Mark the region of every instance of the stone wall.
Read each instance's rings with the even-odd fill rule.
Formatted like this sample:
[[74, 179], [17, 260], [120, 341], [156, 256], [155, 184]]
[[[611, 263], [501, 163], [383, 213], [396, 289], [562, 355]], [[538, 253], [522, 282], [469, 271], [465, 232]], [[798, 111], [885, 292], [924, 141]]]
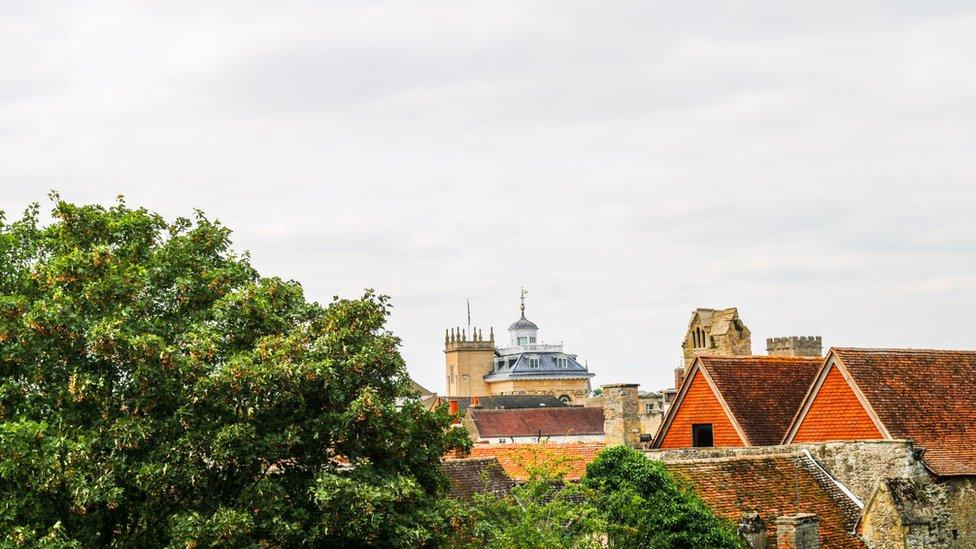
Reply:
[[736, 448], [687, 448], [644, 451], [650, 459], [673, 461], [750, 455], [779, 454], [806, 450], [825, 471], [841, 483], [866, 506], [858, 527], [858, 533], [871, 549], [940, 547], [967, 548], [976, 547], [976, 477], [955, 477], [939, 478], [929, 472], [917, 456], [913, 443], [907, 440], [808, 443], [776, 446]]
[[583, 404], [590, 392], [590, 379], [510, 379], [508, 380], [495, 381], [488, 384], [488, 395], [551, 395], [557, 397], [568, 396], [571, 404]]
[[945, 491], [949, 510], [949, 529], [956, 547], [976, 547], [976, 477], [952, 477], [939, 482]]
[[870, 496], [877, 482], [886, 476], [911, 476], [925, 473], [922, 464], [913, 458], [913, 444], [909, 441], [861, 441], [857, 442], [830, 442], [758, 447], [692, 448], [649, 450], [645, 452], [648, 457], [665, 461], [749, 455], [780, 454], [806, 449], [821, 466], [842, 483], [862, 502]]

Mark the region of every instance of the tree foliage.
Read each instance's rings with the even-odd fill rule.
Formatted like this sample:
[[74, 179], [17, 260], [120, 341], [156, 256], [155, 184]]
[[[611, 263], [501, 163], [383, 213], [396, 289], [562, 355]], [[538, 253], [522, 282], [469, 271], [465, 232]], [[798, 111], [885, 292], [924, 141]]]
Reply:
[[391, 308], [388, 299], [368, 291], [360, 300], [335, 299], [325, 307], [307, 301], [298, 282], [259, 276], [245, 255], [232, 253], [229, 230], [201, 213], [170, 222], [147, 210], [129, 208], [121, 199], [112, 207], [70, 204], [53, 195], [53, 221], [42, 226], [37, 204], [12, 223], [0, 217], [0, 537], [20, 544], [56, 546], [177, 546], [362, 545], [381, 541], [387, 545], [419, 546], [441, 544], [457, 526], [442, 495], [446, 483], [437, 465], [444, 452], [467, 444], [445, 411], [429, 412], [411, 397], [397, 338], [383, 327]]
[[593, 505], [605, 516], [610, 546], [634, 548], [689, 549], [708, 547], [715, 549], [744, 547], [731, 523], [714, 515], [710, 508], [687, 487], [678, 482], [666, 469], [662, 462], [650, 460], [636, 450], [625, 446], [615, 446], [604, 450], [588, 466], [582, 483], [596, 495]]
[[549, 454], [542, 444], [530, 461], [526, 460], [521, 466], [529, 475], [529, 479], [504, 495], [482, 494], [476, 495], [471, 510], [475, 520], [474, 534], [468, 545], [472, 547], [542, 549], [554, 547], [579, 548], [599, 548], [606, 526], [599, 510], [592, 505], [595, 495], [590, 489], [579, 483], [565, 481], [565, 458]]
[[636, 450], [625, 446], [608, 447], [589, 465], [581, 483], [565, 482], [564, 475], [568, 470], [558, 455], [547, 456], [543, 446], [521, 466], [529, 473], [529, 480], [504, 496], [484, 495], [476, 496], [473, 511], [476, 522], [471, 545], [500, 548], [601, 547], [698, 549], [702, 548], [719, 549], [743, 547], [732, 525], [725, 520], [715, 516], [709, 507], [687, 487], [678, 482], [660, 462], [651, 460]]

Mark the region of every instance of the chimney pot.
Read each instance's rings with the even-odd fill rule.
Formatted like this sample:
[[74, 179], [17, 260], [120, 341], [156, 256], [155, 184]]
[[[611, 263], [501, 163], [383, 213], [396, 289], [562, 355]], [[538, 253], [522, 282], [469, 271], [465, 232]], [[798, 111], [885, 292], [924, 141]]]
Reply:
[[738, 525], [737, 530], [739, 537], [746, 541], [750, 549], [766, 549], [767, 545], [767, 534], [766, 527], [759, 514], [754, 512], [744, 512]]

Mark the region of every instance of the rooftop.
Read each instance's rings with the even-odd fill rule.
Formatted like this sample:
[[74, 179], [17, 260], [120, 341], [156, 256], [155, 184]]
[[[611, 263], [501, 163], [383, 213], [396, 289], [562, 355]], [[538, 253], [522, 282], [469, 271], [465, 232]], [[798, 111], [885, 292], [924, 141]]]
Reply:
[[[551, 395], [493, 395], [478, 397], [480, 409], [515, 409], [538, 408], [558, 408], [569, 407], [566, 403]], [[431, 399], [428, 405], [431, 409], [437, 406], [446, 405], [452, 400], [457, 401], [460, 413], [466, 411], [471, 405], [472, 397], [439, 396], [435, 399]]]
[[480, 437], [489, 438], [581, 435], [604, 435], [604, 414], [602, 408], [561, 407], [563, 408], [542, 408], [507, 410], [492, 410], [469, 408], [468, 412]]
[[514, 483], [499, 463], [498, 459], [492, 456], [455, 459], [445, 459], [442, 463], [442, 469], [450, 482], [450, 488], [448, 494], [451, 498], [470, 500], [474, 494], [483, 493], [490, 493], [499, 494], [506, 493]]
[[496, 457], [508, 476], [517, 481], [528, 481], [532, 467], [551, 467], [565, 475], [565, 480], [579, 480], [584, 475], [586, 467], [606, 445], [601, 442], [574, 442], [570, 443], [521, 444], [475, 444], [471, 450], [470, 457]]
[[821, 468], [806, 453], [755, 455], [667, 462], [666, 467], [674, 475], [689, 482], [697, 494], [718, 514], [736, 524], [745, 512], [758, 512], [766, 526], [767, 534], [776, 539], [776, 517], [799, 513], [814, 513], [819, 517], [821, 546], [826, 549], [864, 548], [865, 544], [852, 533], [860, 515], [860, 508], [856, 502], [845, 494]]
[[923, 460], [928, 468], [940, 476], [976, 475], [976, 351], [954, 351], [948, 350], [835, 348], [830, 351], [848, 373], [890, 435], [897, 439], [912, 439], [916, 446], [926, 448]]
[[749, 444], [758, 446], [779, 444], [801, 404], [823, 361], [822, 357], [750, 356], [701, 356], [697, 358], [721, 394], [738, 424], [747, 437]]

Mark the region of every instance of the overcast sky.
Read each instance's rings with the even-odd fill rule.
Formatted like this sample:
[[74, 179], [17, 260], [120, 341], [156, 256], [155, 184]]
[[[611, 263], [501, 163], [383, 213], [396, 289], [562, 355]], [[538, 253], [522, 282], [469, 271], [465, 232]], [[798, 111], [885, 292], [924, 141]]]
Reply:
[[111, 203], [116, 195], [174, 218], [200, 208], [233, 228], [236, 248], [250, 251], [260, 272], [301, 281], [309, 297], [326, 303], [334, 294], [353, 297], [369, 286], [394, 297], [393, 330], [403, 338], [403, 352], [413, 377], [433, 390], [444, 391], [443, 329], [465, 324], [465, 300], [470, 297], [473, 323], [503, 333], [518, 316], [518, 288], [528, 288], [527, 316], [540, 325], [542, 340], [564, 343], [598, 374], [593, 383], [638, 382], [647, 390], [671, 385], [687, 322], [694, 307], [737, 307], [753, 334], [753, 352], [764, 353], [767, 336], [822, 334], [826, 345], [974, 348], [976, 297], [976, 9], [972, 2], [629, 2], [408, 2], [234, 2], [206, 7], [200, 2], [0, 2], [0, 208], [14, 214], [55, 188], [69, 201]]

